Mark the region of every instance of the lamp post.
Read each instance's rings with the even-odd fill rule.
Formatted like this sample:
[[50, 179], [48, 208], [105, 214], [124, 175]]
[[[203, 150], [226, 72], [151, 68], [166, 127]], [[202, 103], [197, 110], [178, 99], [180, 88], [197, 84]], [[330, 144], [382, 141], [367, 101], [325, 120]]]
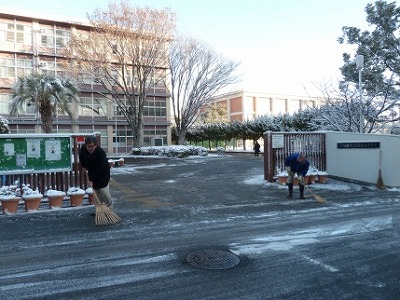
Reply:
[[362, 55], [357, 55], [356, 58], [356, 66], [358, 70], [359, 74], [359, 91], [360, 111], [360, 133], [363, 133], [364, 131], [364, 122], [363, 109], [363, 105], [362, 100], [363, 102], [362, 95], [362, 69], [364, 65], [364, 56]]

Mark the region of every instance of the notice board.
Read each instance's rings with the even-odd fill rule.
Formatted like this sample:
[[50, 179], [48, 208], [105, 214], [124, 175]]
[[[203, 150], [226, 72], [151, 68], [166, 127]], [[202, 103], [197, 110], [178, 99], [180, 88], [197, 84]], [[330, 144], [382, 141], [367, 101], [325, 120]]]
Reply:
[[0, 175], [15, 174], [40, 173], [71, 171], [71, 139], [70, 135], [48, 134], [33, 134], [29, 135], [7, 134], [2, 134], [0, 137]]

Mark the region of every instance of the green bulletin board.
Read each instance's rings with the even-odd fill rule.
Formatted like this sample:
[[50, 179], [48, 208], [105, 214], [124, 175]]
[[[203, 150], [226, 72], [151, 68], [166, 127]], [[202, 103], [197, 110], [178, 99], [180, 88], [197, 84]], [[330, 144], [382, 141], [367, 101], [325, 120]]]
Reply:
[[71, 170], [71, 139], [70, 135], [51, 134], [32, 134], [28, 135], [8, 134], [2, 134], [0, 137], [0, 175], [33, 173], [62, 172]]

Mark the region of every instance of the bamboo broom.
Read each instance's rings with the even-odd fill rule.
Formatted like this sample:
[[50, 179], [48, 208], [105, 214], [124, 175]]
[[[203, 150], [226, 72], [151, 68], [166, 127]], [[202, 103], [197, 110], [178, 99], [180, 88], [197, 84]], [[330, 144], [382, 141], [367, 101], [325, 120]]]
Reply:
[[98, 226], [104, 226], [113, 225], [121, 222], [122, 220], [115, 212], [104, 204], [100, 203], [95, 191], [93, 190], [94, 199], [95, 205], [95, 225]]
[[377, 183], [376, 185], [378, 189], [383, 190], [387, 189], [386, 188], [386, 187], [383, 181], [381, 167], [382, 154], [382, 150], [380, 150], [379, 155], [379, 171]]
[[[323, 197], [318, 195], [311, 190], [308, 186], [304, 184], [304, 185], [314, 198], [317, 202], [322, 203], [326, 203], [326, 198]], [[295, 173], [291, 172], [293, 175], [294, 177], [294, 174]]]
[[316, 194], [306, 185], [305, 186], [307, 189], [311, 194], [317, 202], [322, 203], [326, 203], [326, 198], [323, 197]]

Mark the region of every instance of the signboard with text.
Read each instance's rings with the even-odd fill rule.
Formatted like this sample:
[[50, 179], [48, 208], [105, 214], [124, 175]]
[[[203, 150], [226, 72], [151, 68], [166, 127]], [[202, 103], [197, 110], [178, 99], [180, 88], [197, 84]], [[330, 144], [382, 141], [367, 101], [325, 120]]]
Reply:
[[357, 149], [364, 148], [362, 149], [369, 148], [380, 148], [380, 142], [374, 141], [362, 141], [360, 142], [337, 142], [337, 148], [340, 149]]
[[71, 170], [71, 139], [69, 135], [54, 135], [50, 134], [42, 135], [35, 134], [27, 135], [21, 135], [5, 134], [0, 136], [0, 174], [23, 174], [35, 172], [59, 172]]

